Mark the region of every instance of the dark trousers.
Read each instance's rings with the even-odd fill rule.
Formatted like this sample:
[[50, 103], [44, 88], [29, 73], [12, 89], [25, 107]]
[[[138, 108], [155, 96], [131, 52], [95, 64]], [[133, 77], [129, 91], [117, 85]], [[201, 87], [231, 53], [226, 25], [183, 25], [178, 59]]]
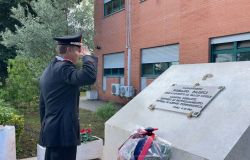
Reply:
[[76, 158], [77, 146], [72, 146], [74, 147], [46, 147], [45, 156], [45, 160], [76, 160]]

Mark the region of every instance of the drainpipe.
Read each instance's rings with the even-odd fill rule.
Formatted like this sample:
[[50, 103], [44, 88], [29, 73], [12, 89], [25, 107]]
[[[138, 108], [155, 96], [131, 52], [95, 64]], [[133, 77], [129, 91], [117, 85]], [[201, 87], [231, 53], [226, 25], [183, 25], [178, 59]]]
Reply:
[[126, 3], [126, 47], [128, 55], [127, 64], [128, 70], [127, 81], [127, 85], [130, 86], [131, 82], [131, 0], [127, 0], [125, 1]]

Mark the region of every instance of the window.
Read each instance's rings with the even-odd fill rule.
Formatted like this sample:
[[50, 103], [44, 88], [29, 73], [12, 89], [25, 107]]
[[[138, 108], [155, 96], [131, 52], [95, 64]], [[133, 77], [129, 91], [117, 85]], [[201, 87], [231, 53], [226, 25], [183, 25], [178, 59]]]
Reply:
[[112, 3], [110, 2], [108, 3], [104, 6], [105, 10], [104, 15], [107, 16], [105, 15], [110, 15], [112, 12]]
[[104, 76], [124, 76], [124, 68], [105, 68], [104, 71]]
[[142, 64], [142, 77], [155, 77], [160, 75], [161, 74], [171, 66], [171, 65], [177, 63], [175, 62], [163, 62], [161, 63], [154, 63]]
[[160, 75], [161, 74], [171, 66], [171, 63], [167, 62], [163, 63], [158, 63], [154, 64], [154, 72], [156, 75]]
[[157, 47], [142, 49], [141, 66], [142, 66], [141, 75], [143, 77], [156, 77], [163, 73], [166, 70], [173, 64], [178, 64], [179, 58], [179, 45], [177, 44], [173, 44], [175, 45], [169, 45]]
[[218, 51], [219, 50], [233, 49], [233, 44], [234, 46], [233, 42], [228, 43], [218, 44], [214, 46], [214, 49]]
[[115, 53], [104, 55], [104, 72], [103, 76], [124, 76], [124, 54], [123, 52], [121, 53]]
[[237, 44], [238, 48], [246, 48], [250, 47], [250, 40], [246, 41], [242, 41], [238, 42], [238, 46]]
[[233, 42], [216, 44], [212, 44], [211, 49], [211, 62], [223, 62], [242, 61], [249, 61], [250, 59], [250, 40], [247, 40], [243, 41], [237, 41]]
[[107, 16], [112, 14], [121, 10], [125, 7], [125, 0], [104, 0], [104, 16]]

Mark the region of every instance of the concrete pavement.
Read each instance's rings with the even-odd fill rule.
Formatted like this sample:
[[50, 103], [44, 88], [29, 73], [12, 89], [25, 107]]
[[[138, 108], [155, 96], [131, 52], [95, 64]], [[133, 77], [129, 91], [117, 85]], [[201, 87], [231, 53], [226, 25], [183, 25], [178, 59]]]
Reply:
[[84, 109], [95, 112], [98, 108], [102, 107], [104, 104], [109, 103], [104, 101], [98, 100], [88, 100], [87, 97], [83, 96], [81, 98], [80, 96], [79, 107], [82, 109]]

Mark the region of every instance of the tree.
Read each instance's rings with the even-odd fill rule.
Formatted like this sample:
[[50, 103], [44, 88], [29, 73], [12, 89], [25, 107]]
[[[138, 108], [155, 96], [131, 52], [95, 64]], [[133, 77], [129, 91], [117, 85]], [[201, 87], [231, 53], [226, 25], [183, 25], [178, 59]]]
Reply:
[[38, 88], [38, 79], [39, 75], [44, 67], [44, 63], [39, 60], [41, 59], [36, 58], [20, 56], [18, 56], [14, 58], [16, 59], [10, 59], [9, 62], [8, 72], [9, 74], [8, 78], [6, 80], [6, 86], [2, 96], [5, 97], [5, 100], [11, 102], [13, 106], [14, 106], [19, 109], [21, 107], [25, 109], [29, 108], [35, 104], [37, 104], [38, 100], [39, 89]]
[[8, 72], [9, 76], [6, 81], [6, 85], [4, 89], [4, 92], [0, 90], [0, 95], [13, 104], [20, 106], [30, 106], [30, 104], [37, 104], [38, 92], [38, 80], [41, 73], [55, 52], [55, 43], [51, 37], [60, 36], [78, 31], [81, 29], [84, 33], [85, 37], [84, 41], [88, 44], [92, 44], [93, 26], [93, 4], [92, 0], [84, 0], [82, 3], [78, 4], [69, 5], [69, 1], [65, 0], [40, 0], [36, 1], [32, 1], [30, 5], [36, 15], [24, 11], [26, 9], [19, 5], [11, 10], [13, 14], [12, 17], [19, 20], [20, 24], [15, 26], [16, 31], [12, 32], [9, 28], [0, 34], [3, 38], [2, 44], [8, 47], [15, 47], [18, 55], [14, 60], [9, 60]]
[[[17, 2], [13, 0], [9, 1], [10, 0], [0, 0], [0, 11], [1, 9], [0, 16], [0, 21], [1, 19], [0, 26], [0, 32], [5, 30], [5, 28], [9, 28], [12, 31], [16, 30], [15, 29], [14, 25], [19, 24], [18, 20], [15, 19], [10, 17], [11, 12], [10, 11], [11, 7], [16, 6]], [[9, 48], [5, 47], [4, 45], [0, 44], [0, 82], [4, 81], [4, 80], [7, 75], [7, 65], [6, 61], [10, 58], [14, 58], [16, 54], [15, 51], [15, 49], [13, 47]], [[2, 41], [2, 37], [0, 35], [0, 41]]]
[[[16, 8], [12, 9], [13, 15], [14, 18], [19, 20], [22, 25], [22, 27], [16, 26], [16, 32], [14, 33], [9, 30], [7, 30], [1, 34], [3, 38], [3, 44], [8, 47], [16, 46], [18, 54], [30, 56], [35, 57], [39, 57], [50, 56], [54, 53], [55, 43], [52, 38], [56, 36], [63, 35], [77, 31], [80, 27], [74, 25], [78, 20], [78, 24], [81, 24], [84, 34], [90, 37], [93, 33], [93, 4], [92, 0], [84, 0], [81, 4], [83, 5], [74, 5], [69, 9], [67, 8], [68, 2], [67, 0], [54, 1], [48, 0], [41, 0], [37, 1], [30, 2], [32, 8], [36, 14], [35, 18], [32, 14], [25, 15], [23, 9], [20, 5]], [[84, 39], [85, 42], [90, 44], [93, 42], [89, 42], [93, 38]], [[79, 23], [79, 20], [84, 21]]]
[[[4, 31], [7, 28], [13, 32], [15, 31], [15, 25], [21, 25], [19, 21], [16, 19], [10, 16], [11, 14], [11, 8], [17, 6], [17, 4], [19, 4], [23, 7], [25, 8], [25, 13], [32, 12], [32, 9], [29, 4], [29, 0], [0, 0], [0, 23], [0, 32]], [[8, 59], [13, 58], [16, 56], [15, 48], [13, 47], [8, 48], [5, 46], [1, 44], [0, 45], [0, 82], [4, 82], [4, 80], [7, 76], [7, 63]], [[2, 41], [2, 37], [0, 35], [0, 41]]]
[[84, 31], [83, 38], [83, 42], [89, 47], [92, 52], [94, 48], [93, 38], [94, 36], [94, 17], [93, 13], [94, 9], [94, 1], [92, 0], [88, 1], [86, 0], [84, 1], [83, 1], [79, 4], [75, 4], [75, 6], [74, 7], [69, 9], [68, 17], [68, 21], [69, 25], [73, 30], [73, 32], [75, 32]]

